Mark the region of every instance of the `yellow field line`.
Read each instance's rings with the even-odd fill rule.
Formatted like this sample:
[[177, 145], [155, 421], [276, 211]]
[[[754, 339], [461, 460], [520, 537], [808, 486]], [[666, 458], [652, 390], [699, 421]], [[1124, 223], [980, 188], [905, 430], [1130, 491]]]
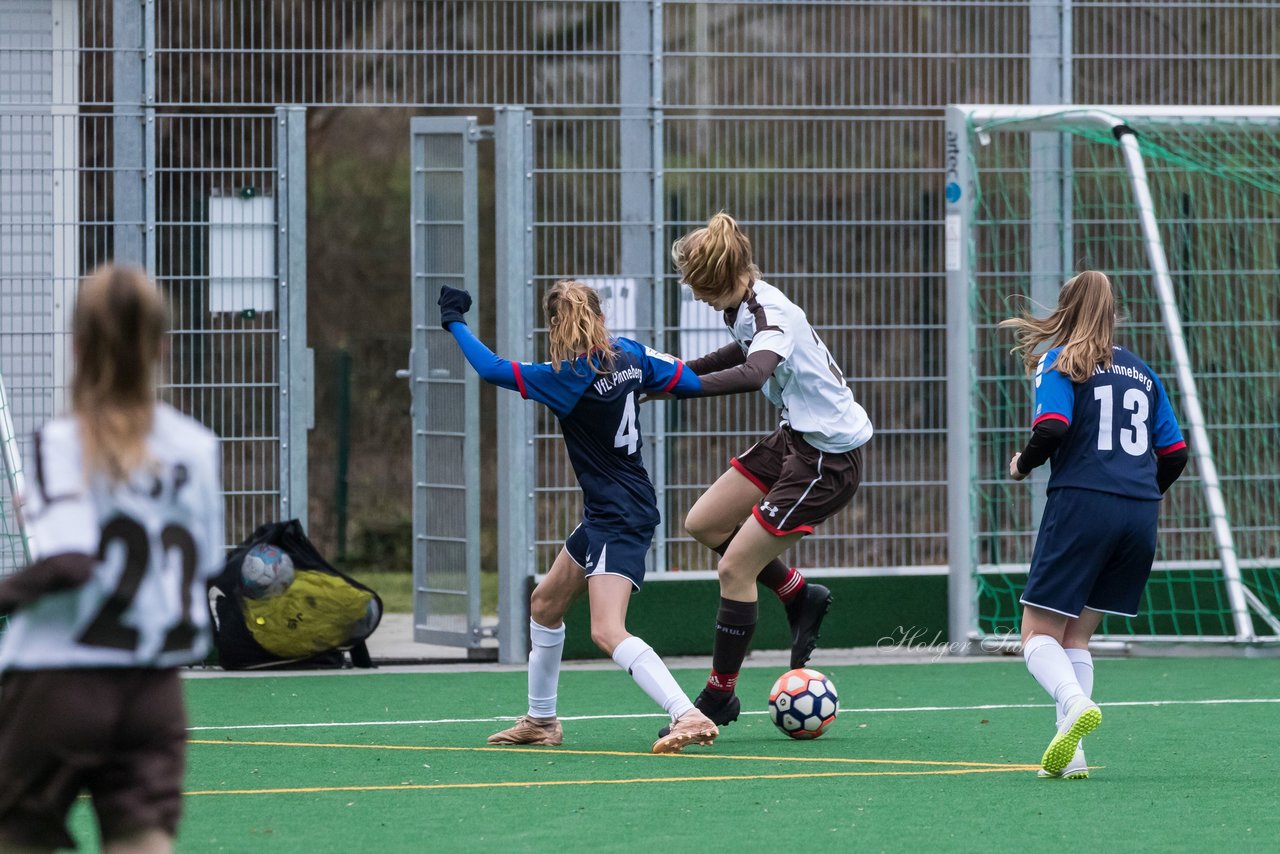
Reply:
[[499, 788], [531, 788], [557, 786], [600, 785], [767, 780], [890, 776], [930, 776], [1017, 772], [1033, 770], [1039, 766], [1007, 766], [999, 768], [985, 768], [909, 771], [826, 772], [760, 775], [634, 778], [611, 780], [575, 780], [512, 782], [426, 784], [408, 784], [376, 786], [313, 787], [291, 788], [193, 791], [184, 793], [189, 796], [210, 795], [289, 794], [301, 793], [354, 792]]
[[[382, 745], [266, 741], [240, 741], [191, 739], [190, 744], [320, 748], [438, 752], [474, 752], [527, 753], [550, 757], [568, 755], [634, 757], [655, 757], [650, 752], [639, 752], [523, 747]], [[1041, 766], [1004, 763], [876, 759], [831, 757], [757, 756], [708, 753], [689, 754], [663, 754], [658, 756], [688, 759], [855, 764], [901, 765], [950, 767], [966, 769], [1014, 770], [1019, 771], [1036, 770]]]

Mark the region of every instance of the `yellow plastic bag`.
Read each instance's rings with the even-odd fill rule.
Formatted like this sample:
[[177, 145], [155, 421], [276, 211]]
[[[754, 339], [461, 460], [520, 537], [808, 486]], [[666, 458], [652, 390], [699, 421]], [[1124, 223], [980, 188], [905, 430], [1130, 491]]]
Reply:
[[369, 591], [354, 587], [340, 576], [313, 570], [297, 569], [292, 584], [280, 595], [259, 599], [243, 598], [243, 606], [246, 623], [255, 640], [267, 651], [283, 658], [305, 657], [344, 645], [359, 634], [360, 623], [367, 618], [373, 596]]

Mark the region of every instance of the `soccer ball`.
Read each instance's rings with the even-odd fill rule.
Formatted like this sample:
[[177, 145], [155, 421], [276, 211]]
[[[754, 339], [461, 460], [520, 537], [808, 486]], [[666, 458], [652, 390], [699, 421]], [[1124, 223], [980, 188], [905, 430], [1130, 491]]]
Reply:
[[788, 671], [778, 678], [771, 690], [769, 700], [769, 715], [774, 724], [790, 737], [798, 739], [812, 739], [821, 736], [835, 720], [839, 708], [837, 691], [832, 682], [820, 672], [806, 667]]
[[267, 598], [278, 595], [286, 590], [294, 580], [295, 572], [291, 557], [275, 546], [259, 544], [253, 547], [244, 557], [241, 568], [242, 591], [246, 597], [256, 599]]

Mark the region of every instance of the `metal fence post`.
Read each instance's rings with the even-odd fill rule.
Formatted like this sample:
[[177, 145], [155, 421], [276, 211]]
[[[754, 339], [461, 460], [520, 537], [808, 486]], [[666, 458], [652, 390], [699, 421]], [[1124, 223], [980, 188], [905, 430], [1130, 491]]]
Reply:
[[[663, 2], [656, 0], [651, 5], [650, 36], [651, 63], [649, 88], [651, 187], [652, 278], [653, 282], [652, 314], [653, 322], [653, 348], [666, 353], [670, 346], [667, 336], [665, 215], [663, 65]], [[662, 510], [655, 534], [653, 564], [658, 571], [668, 571], [670, 566], [668, 543], [669, 520], [667, 516], [668, 447], [667, 436], [668, 424], [666, 403], [658, 403], [655, 412], [659, 413], [650, 426], [652, 439], [651, 464], [659, 505]]]
[[[660, 20], [660, 3], [623, 2], [619, 4], [619, 31], [620, 47], [618, 81], [619, 124], [618, 131], [620, 230], [619, 275], [637, 281], [635, 313], [637, 328], [632, 333], [645, 342], [660, 346], [655, 337], [663, 325], [661, 266], [655, 266], [655, 244], [661, 243], [660, 220], [654, 218], [655, 196], [661, 188], [653, 183], [657, 175], [654, 134], [662, 131], [655, 111], [661, 104], [660, 78], [654, 78], [661, 37], [654, 24]], [[656, 417], [659, 407], [645, 406], [640, 413], [641, 429], [648, 438], [645, 460], [658, 497], [665, 494], [666, 468], [661, 420]], [[665, 518], [655, 532], [655, 547], [649, 554], [649, 566], [665, 570]]]
[[143, 12], [153, 11], [138, 0], [114, 0], [112, 8], [113, 124], [112, 140], [113, 150], [112, 175], [113, 189], [113, 256], [116, 261], [147, 265], [148, 259], [144, 238], [148, 212], [146, 172], [147, 148], [145, 136], [155, 125], [146, 126], [144, 114], [145, 90], [154, 91], [153, 86], [144, 82], [149, 75], [149, 64], [145, 60], [146, 31], [154, 31]]
[[279, 359], [280, 514], [282, 519], [298, 519], [305, 529], [307, 523], [308, 491], [307, 433], [314, 425], [314, 354], [306, 345], [306, 114], [304, 108], [276, 108], [277, 222], [278, 345]]
[[[495, 164], [497, 351], [514, 362], [533, 359], [532, 326], [534, 316], [532, 242], [532, 119], [524, 108], [499, 107], [495, 109]], [[498, 421], [498, 468], [499, 568], [498, 616], [499, 662], [520, 663], [527, 661], [530, 580], [535, 571], [532, 479], [534, 471], [533, 438], [535, 427], [532, 407], [515, 393], [500, 393], [497, 397]]]
[[[1073, 199], [1067, 171], [1070, 166], [1070, 134], [1039, 130], [1030, 134], [1030, 295], [1033, 312], [1054, 307], [1063, 277], [1074, 263], [1070, 253], [1071, 240], [1067, 223]], [[1033, 4], [1030, 9], [1030, 104], [1066, 104], [1071, 102], [1070, 56], [1071, 0], [1050, 4]], [[1049, 467], [1042, 466], [1031, 473], [1032, 501], [1031, 524], [1037, 529], [1045, 506]]]

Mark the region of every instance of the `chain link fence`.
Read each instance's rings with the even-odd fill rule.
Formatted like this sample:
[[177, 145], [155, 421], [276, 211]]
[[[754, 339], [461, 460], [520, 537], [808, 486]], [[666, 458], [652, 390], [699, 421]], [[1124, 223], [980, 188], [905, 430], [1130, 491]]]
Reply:
[[[473, 114], [488, 122], [498, 105], [524, 105], [534, 114], [536, 290], [571, 275], [618, 288], [614, 327], [686, 357], [724, 341], [714, 326], [687, 313], [665, 254], [671, 241], [721, 208], [737, 216], [751, 235], [764, 276], [804, 305], [878, 429], [866, 455], [865, 484], [854, 504], [805, 541], [794, 558], [805, 567], [940, 570], [946, 564], [945, 325], [942, 263], [943, 107], [950, 102], [1025, 103], [1036, 97], [1032, 69], [1048, 59], [1057, 69], [1058, 100], [1100, 104], [1275, 103], [1280, 95], [1280, 4], [1272, 2], [1071, 2], [935, 0], [916, 2], [548, 2], [365, 0], [181, 0], [152, 4], [98, 0], [11, 0], [0, 9], [0, 357], [18, 431], [25, 434], [60, 408], [66, 368], [66, 312], [76, 278], [104, 258], [134, 255], [151, 266], [174, 305], [173, 355], [164, 393], [225, 438], [230, 537], [239, 540], [308, 483], [297, 439], [312, 387], [296, 345], [301, 335], [323, 351], [347, 345], [378, 392], [352, 395], [386, 425], [378, 442], [356, 443], [350, 463], [381, 496], [400, 496], [408, 519], [410, 432], [403, 401], [384, 387], [408, 352], [408, 116]], [[657, 556], [659, 569], [710, 569], [712, 556], [683, 536], [678, 522], [699, 493], [776, 418], [761, 397], [752, 396], [667, 406], [646, 429], [666, 522]], [[281, 243], [282, 164], [302, 143], [281, 131], [280, 107], [304, 107], [310, 193], [308, 248], [311, 316], [289, 310], [282, 281], [299, 285]], [[546, 565], [579, 512], [576, 490], [551, 417], [543, 413], [536, 433], [536, 564]], [[334, 482], [330, 407], [321, 405], [310, 463], [312, 530], [329, 545], [337, 518], [324, 485]], [[480, 295], [495, 294], [483, 236]], [[368, 249], [398, 221], [401, 238]], [[392, 501], [367, 501], [371, 513], [390, 516]], [[370, 236], [351, 221], [390, 223]], [[492, 223], [492, 202], [481, 201], [482, 222]], [[352, 520], [374, 530], [395, 520]], [[487, 495], [500, 487], [487, 471]]]

